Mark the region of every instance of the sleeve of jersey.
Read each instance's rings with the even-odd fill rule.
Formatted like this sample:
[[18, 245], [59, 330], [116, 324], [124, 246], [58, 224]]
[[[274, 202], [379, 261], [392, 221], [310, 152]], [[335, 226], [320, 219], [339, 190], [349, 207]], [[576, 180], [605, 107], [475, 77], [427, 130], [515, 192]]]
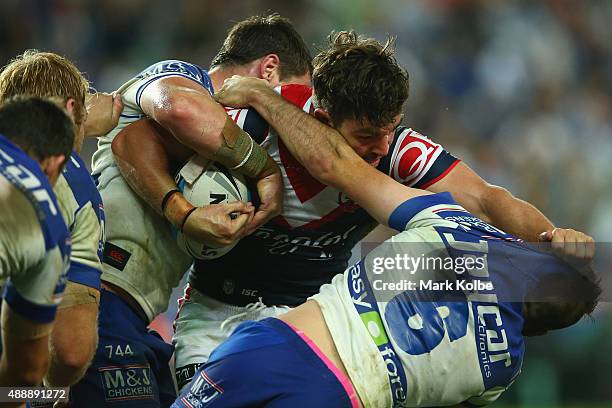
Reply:
[[3, 298], [15, 312], [29, 320], [40, 323], [48, 323], [54, 320], [58, 304], [61, 302], [65, 288], [65, 265], [59, 248], [55, 247], [47, 250], [42, 260], [26, 270], [13, 274], [4, 287]]
[[256, 110], [252, 108], [246, 109], [226, 108], [226, 112], [236, 123], [240, 127], [252, 137], [254, 141], [260, 144], [265, 140], [269, 133], [270, 128], [268, 124], [259, 114]]
[[101, 265], [99, 256], [99, 252], [101, 232], [101, 225], [98, 216], [92, 206], [91, 201], [78, 210], [75, 216], [75, 222], [72, 232], [72, 249], [68, 274], [68, 280], [88, 286], [100, 290], [100, 285]]
[[212, 84], [206, 70], [197, 65], [182, 61], [176, 60], [167, 60], [159, 62], [148, 67], [127, 83], [120, 89], [125, 106], [141, 109], [140, 101], [144, 90], [150, 85], [159, 79], [172, 76], [180, 76], [192, 80], [206, 89], [209, 93], [213, 94]]
[[414, 130], [400, 127], [390, 149], [390, 153], [380, 165], [385, 167], [384, 171], [399, 182], [410, 187], [425, 189], [445, 177], [460, 161], [439, 145]]
[[403, 231], [411, 228], [413, 223], [418, 217], [419, 221], [428, 215], [423, 213], [428, 211], [432, 212], [431, 218], [440, 218], [433, 214], [433, 207], [441, 208], [449, 206], [460, 208], [448, 192], [425, 195], [416, 197], [408, 200], [399, 205], [389, 216], [388, 226], [398, 231]]
[[103, 217], [102, 200], [84, 163], [78, 155], [73, 153], [67, 165], [63, 175], [68, 184], [65, 188], [57, 189], [56, 194], [60, 203], [67, 203], [68, 211], [66, 218], [69, 222], [72, 241], [72, 249], [68, 274], [68, 279], [73, 282], [79, 283], [99, 290], [100, 286], [101, 265], [99, 253], [102, 236], [102, 221]]
[[[13, 194], [9, 194], [2, 202], [2, 211], [6, 213], [7, 217], [3, 217], [0, 228], [3, 242], [0, 246], [0, 252], [4, 252], [0, 264], [0, 268], [6, 268], [8, 276], [4, 286], [3, 298], [15, 312], [29, 320], [44, 323], [52, 321], [55, 315], [56, 306], [62, 298], [66, 264], [58, 243], [60, 239], [66, 239], [67, 233], [65, 225], [53, 224], [56, 230], [45, 232], [46, 226], [42, 224], [31, 201], [24, 195], [17, 191]], [[61, 217], [58, 212], [56, 217], [47, 216], [47, 221], [61, 221]], [[52, 236], [52, 232], [57, 232], [59, 237]], [[62, 235], [61, 226], [66, 234]]]
[[[245, 131], [259, 144], [263, 143], [270, 132], [270, 127], [267, 122], [263, 119], [255, 109], [239, 109], [226, 107], [227, 114]], [[291, 84], [275, 88], [276, 92], [289, 102], [301, 108], [306, 112], [310, 112], [312, 104], [312, 90], [309, 86]]]

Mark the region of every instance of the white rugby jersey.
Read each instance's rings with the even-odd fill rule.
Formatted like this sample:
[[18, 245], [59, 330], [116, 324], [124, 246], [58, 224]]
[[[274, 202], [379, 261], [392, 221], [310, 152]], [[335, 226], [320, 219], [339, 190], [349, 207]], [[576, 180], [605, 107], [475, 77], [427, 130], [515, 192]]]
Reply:
[[5, 279], [3, 297], [15, 312], [30, 320], [41, 323], [49, 323], [54, 319], [57, 306], [61, 301], [64, 290], [70, 252], [70, 237], [66, 226], [61, 216], [55, 197], [46, 177], [37, 163], [5, 137], [0, 134], [0, 225], [0, 279]]
[[101, 260], [102, 250], [104, 242], [104, 209], [100, 195], [93, 181], [85, 164], [76, 152], [73, 152], [68, 161], [54, 188], [60, 211], [70, 232], [72, 241], [72, 247], [68, 280], [100, 290]]
[[140, 106], [140, 100], [142, 93], [146, 87], [159, 79], [170, 76], [179, 76], [191, 79], [212, 94], [212, 87], [207, 71], [196, 65], [176, 60], [167, 60], [151, 65], [119, 88], [124, 105], [118, 126], [109, 133], [99, 139], [97, 151], [93, 155], [93, 173], [104, 202], [106, 214], [106, 242], [103, 257], [103, 268], [102, 280], [115, 284], [131, 294], [143, 309], [149, 320], [166, 310], [172, 288], [177, 286], [183, 274], [191, 263], [191, 259], [177, 247], [174, 234], [169, 223], [133, 192], [123, 178], [115, 164], [111, 148], [112, 140], [123, 128], [145, 116]]
[[[362, 401], [366, 407], [445, 406], [465, 402], [478, 406], [490, 404], [511, 384], [520, 372], [524, 352], [522, 302], [503, 301], [499, 294], [508, 292], [509, 277], [521, 281], [522, 267], [531, 270], [538, 266], [533, 261], [559, 266], [557, 258], [530, 250], [514, 241], [519, 241], [478, 219], [454, 203], [448, 192], [415, 198], [404, 203], [390, 218], [390, 225], [403, 232], [393, 237], [371, 252], [365, 259], [338, 275], [313, 298], [320, 306], [339, 354]], [[405, 254], [413, 259], [473, 257], [485, 260], [461, 276], [488, 286], [475, 291], [456, 286], [450, 289], [433, 289], [419, 282], [441, 281], [434, 267], [413, 267], [389, 265], [381, 270], [382, 261], [376, 259], [394, 259]], [[382, 282], [400, 283], [405, 286], [383, 286]], [[451, 269], [453, 277], [459, 281], [459, 276]], [[414, 282], [412, 289], [406, 282]], [[507, 261], [515, 255], [514, 262]]]
[[[189, 281], [198, 291], [227, 303], [242, 305], [257, 301], [260, 296], [267, 305], [298, 305], [317, 292], [322, 284], [329, 283], [335, 275], [345, 270], [353, 247], [376, 226], [376, 222], [345, 194], [337, 189], [320, 183], [291, 154], [277, 134], [254, 109], [229, 109], [228, 114], [259, 143], [264, 146], [280, 168], [283, 179], [283, 212], [249, 236], [243, 238], [229, 254], [214, 260], [196, 261], [194, 271], [190, 272]], [[399, 127], [386, 155], [377, 167], [380, 171], [411, 187], [424, 189], [446, 176], [459, 161], [438, 144], [411, 129]], [[312, 114], [312, 88], [302, 85], [285, 85], [276, 89], [285, 99]], [[245, 258], [249, 260], [247, 268], [244, 263]]]

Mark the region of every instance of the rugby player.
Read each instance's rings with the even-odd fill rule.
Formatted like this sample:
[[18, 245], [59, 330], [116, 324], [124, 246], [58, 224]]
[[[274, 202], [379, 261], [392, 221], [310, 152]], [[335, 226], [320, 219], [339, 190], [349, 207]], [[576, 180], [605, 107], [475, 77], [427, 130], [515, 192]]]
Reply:
[[[75, 65], [67, 59], [54, 53], [29, 50], [18, 56], [0, 71], [0, 102], [19, 94], [56, 98], [66, 110], [74, 123], [76, 135], [72, 152], [54, 188], [62, 216], [69, 227], [72, 243], [72, 250], [66, 288], [63, 300], [59, 307], [49, 344], [51, 356], [49, 370], [44, 380], [47, 386], [70, 386], [81, 378], [90, 363], [97, 344], [97, 322], [101, 268], [101, 251], [103, 243], [103, 228], [104, 218], [102, 201], [86, 166], [79, 154], [85, 136], [96, 136], [109, 131], [117, 122], [121, 107], [120, 97], [113, 99], [106, 95], [88, 95], [89, 83]], [[87, 97], [96, 111], [89, 117], [86, 107]], [[97, 112], [104, 107], [105, 112]]]
[[[242, 323], [211, 355], [172, 407], [178, 408], [207, 407], [359, 407], [378, 408], [413, 406], [483, 406], [495, 401], [520, 374], [525, 348], [523, 338], [570, 326], [594, 310], [601, 291], [593, 274], [582, 273], [552, 254], [540, 252], [472, 215], [456, 203], [448, 193], [435, 194], [406, 187], [377, 171], [360, 158], [339, 134], [336, 138], [314, 138], [318, 153], [328, 158], [335, 183], [380, 222], [400, 232], [327, 284], [306, 303], [279, 317]], [[398, 254], [412, 258], [449, 259], [461, 266], [467, 258], [475, 260], [471, 269], [445, 272], [439, 267], [420, 267], [409, 271], [393, 264], [382, 273], [376, 269], [380, 259], [393, 261]], [[593, 238], [573, 230], [554, 229], [551, 242], [588, 261], [594, 254]], [[376, 280], [390, 283], [413, 282], [414, 289], [376, 289]], [[444, 282], [444, 289], [422, 289], [429, 282]], [[477, 290], [464, 290], [466, 281], [484, 286]]]
[[1, 312], [2, 342], [2, 354], [0, 360], [0, 386], [32, 386], [40, 384], [49, 364], [48, 338], [65, 288], [70, 252], [70, 237], [51, 186], [55, 184], [70, 154], [74, 141], [74, 129], [69, 117], [53, 102], [36, 98], [16, 98], [4, 102], [0, 107], [0, 231], [0, 279], [5, 280]]
[[[432, 194], [404, 186], [376, 171], [359, 157], [342, 134], [311, 119], [299, 109], [290, 105], [266, 85], [246, 78], [231, 78], [217, 94], [219, 100], [238, 107], [264, 100], [266, 108], [288, 121], [311, 130], [307, 138], [286, 137], [282, 126], [278, 128], [288, 150], [297, 157], [317, 156], [323, 166], [317, 176], [345, 192], [380, 222], [401, 232], [342, 274], [338, 275], [307, 303], [276, 319], [268, 319], [239, 326], [226, 343], [217, 348], [174, 406], [293, 406], [356, 407], [486, 405], [497, 399], [519, 374], [524, 354], [523, 338], [570, 326], [594, 309], [600, 290], [592, 273], [575, 269], [552, 254], [541, 252], [471, 214], [456, 203], [448, 193]], [[440, 270], [423, 268], [409, 272], [393, 265], [384, 272], [383, 281], [394, 283], [412, 279], [417, 289], [376, 289], [375, 280], [381, 278], [376, 259], [394, 259], [398, 253], [414, 257], [485, 257], [484, 267], [468, 269], [465, 279], [487, 283], [491, 286], [477, 291], [447, 289], [443, 294], [418, 290], [420, 280], [460, 282], [461, 272], [440, 275]], [[587, 262], [594, 254], [593, 239], [575, 230], [554, 229], [546, 232], [554, 246], [570, 257]], [[243, 392], [244, 383], [252, 392]]]
[[[222, 107], [212, 99], [213, 87], [220, 87], [225, 79], [237, 73], [256, 76], [277, 85], [279, 81], [304, 82], [310, 79], [311, 58], [305, 45], [288, 20], [276, 15], [254, 17], [238, 23], [231, 29], [209, 72], [197, 65], [177, 60], [164, 61], [151, 65], [120, 88], [125, 107], [118, 126], [101, 139], [93, 159], [93, 172], [105, 204], [107, 219], [102, 281], [104, 289], [101, 294], [99, 343], [94, 360], [83, 380], [72, 388], [71, 398], [75, 405], [95, 407], [111, 403], [115, 406], [169, 406], [176, 396], [168, 363], [173, 351], [157, 334], [147, 329], [147, 325], [159, 314], [166, 310], [172, 288], [176, 286], [192, 260], [179, 250], [174, 241], [173, 232], [165, 217], [178, 229], [189, 235], [196, 231], [196, 237], [208, 244], [224, 245], [242, 234], [249, 222], [262, 223], [280, 211], [281, 181], [278, 168], [262, 148], [255, 144], [227, 115]], [[143, 117], [148, 117], [170, 132], [173, 144], [179, 146], [178, 140], [200, 154], [218, 161], [254, 179], [262, 203], [257, 212], [249, 203], [236, 203], [195, 208], [178, 194], [173, 180], [163, 186], [167, 193], [151, 208], [133, 193], [126, 181], [149, 177], [144, 173], [126, 173], [125, 180], [119, 172], [111, 148], [111, 142], [121, 129]], [[233, 212], [242, 213], [235, 220], [228, 216]]]
[[[293, 153], [256, 111], [252, 109], [229, 111], [236, 121], [265, 146], [281, 168], [285, 184], [284, 212], [253, 234], [242, 239], [230, 254], [213, 261], [197, 261], [189, 277], [189, 286], [176, 323], [176, 362], [179, 387], [185, 384], [213, 349], [243, 320], [270, 316], [302, 303], [347, 266], [353, 246], [375, 227], [376, 222], [328, 178], [329, 164], [324, 156], [302, 153], [298, 147]], [[398, 125], [404, 103], [408, 95], [408, 76], [395, 60], [392, 48], [371, 39], [360, 38], [353, 32], [342, 32], [333, 37], [329, 47], [314, 58], [313, 89], [303, 86], [289, 85], [281, 87], [279, 100], [272, 98], [268, 107], [250, 100], [266, 120], [286, 138], [311, 143], [313, 133], [335, 131], [322, 123], [333, 125], [360, 156], [381, 171], [405, 185], [433, 191], [451, 191], [460, 204], [479, 217], [530, 241], [535, 241], [541, 231], [552, 230], [552, 224], [533, 206], [514, 197], [505, 189], [486, 183], [464, 163], [455, 158], [440, 146], [411, 129]], [[138, 180], [137, 191], [146, 191], [145, 197], [154, 204], [169, 191], [159, 187], [161, 180], [172, 181], [172, 175], [158, 163], [168, 163], [161, 141], [168, 137], [149, 126], [148, 131], [158, 136], [145, 139], [146, 123], [139, 129], [128, 129], [114, 141], [115, 154], [131, 164], [125, 169], [149, 175]], [[229, 106], [239, 105], [237, 99], [224, 100], [222, 92], [221, 101]], [[254, 92], [244, 96], [259, 94], [259, 82], [255, 82]], [[180, 160], [167, 146], [166, 153]], [[302, 112], [298, 117], [291, 109]], [[157, 143], [157, 148], [144, 148]]]

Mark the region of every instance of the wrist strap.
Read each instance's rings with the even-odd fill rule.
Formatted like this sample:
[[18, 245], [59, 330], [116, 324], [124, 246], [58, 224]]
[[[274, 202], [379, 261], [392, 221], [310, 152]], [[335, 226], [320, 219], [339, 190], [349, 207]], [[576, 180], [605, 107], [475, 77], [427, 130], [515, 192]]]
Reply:
[[193, 207], [188, 211], [184, 217], [180, 227], [180, 231], [183, 232], [183, 229], [186, 222], [188, 218], [198, 207]]
[[166, 193], [162, 200], [161, 207], [161, 211], [163, 215], [167, 204], [168, 201], [173, 194], [182, 192], [178, 189], [172, 189]]

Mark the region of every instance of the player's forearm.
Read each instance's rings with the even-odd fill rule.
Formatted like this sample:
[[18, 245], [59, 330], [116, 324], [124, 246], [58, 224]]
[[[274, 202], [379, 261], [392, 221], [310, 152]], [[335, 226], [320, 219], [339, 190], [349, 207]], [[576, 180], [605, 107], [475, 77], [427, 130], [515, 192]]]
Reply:
[[82, 378], [91, 362], [96, 349], [98, 340], [97, 331], [99, 292], [85, 286], [68, 281], [63, 301], [58, 310], [53, 330], [49, 341], [50, 355], [50, 365], [44, 380], [45, 386], [60, 387], [71, 386]]
[[222, 107], [214, 101], [208, 91], [200, 85], [189, 79], [181, 77], [167, 77], [156, 81], [144, 89], [140, 102], [143, 112], [158, 123], [165, 129], [171, 132], [176, 139], [202, 156], [209, 158], [218, 150], [222, 142], [222, 132], [227, 115]]
[[[164, 195], [169, 191], [177, 187], [171, 174], [170, 161], [161, 141], [150, 124], [133, 124], [118, 134], [113, 141], [112, 148], [116, 163], [124, 178], [133, 190], [161, 215], [161, 205]], [[146, 136], [135, 132], [137, 131], [147, 131]], [[147, 140], [141, 140], [145, 136]]]
[[141, 105], [144, 112], [172, 134], [180, 143], [204, 157], [218, 162], [248, 177], [261, 179], [277, 172], [278, 168], [261, 147], [258, 145], [229, 118], [223, 107], [214, 100], [207, 91], [183, 78], [168, 78], [159, 81], [147, 88], [143, 94]]
[[26, 319], [13, 311], [6, 301], [3, 301], [1, 313], [2, 339], [2, 354], [0, 358], [0, 386], [9, 386], [13, 385], [32, 386], [40, 384], [49, 364], [48, 336], [53, 323], [36, 323]]
[[491, 186], [489, 191], [482, 204], [482, 212], [481, 217], [493, 225], [511, 234], [521, 238], [529, 242], [538, 242], [538, 236], [543, 232], [551, 230], [555, 227], [549, 219], [533, 205], [514, 196], [505, 189], [495, 186]]
[[501, 187], [493, 185], [485, 181], [464, 162], [460, 162], [443, 178], [426, 189], [435, 192], [449, 191], [456, 201], [471, 213], [506, 232], [531, 242], [536, 242], [540, 233], [553, 228], [552, 223], [534, 206], [513, 196], [510, 192]]
[[277, 132], [293, 156], [316, 178], [326, 184], [339, 188], [338, 184], [342, 181], [334, 168], [344, 166], [344, 162], [349, 163], [356, 155], [343, 138], [336, 130], [320, 122], [283, 98], [271, 89], [262, 87], [252, 93], [251, 105]]
[[402, 185], [368, 164], [360, 157], [355, 152], [336, 130], [320, 122], [288, 102], [271, 90], [260, 88], [253, 93], [250, 103], [270, 125], [276, 129], [279, 135], [293, 156], [304, 165], [313, 176], [323, 183], [336, 188], [347, 194], [381, 224], [388, 225], [390, 214], [402, 203], [411, 198], [429, 193]]
[[48, 387], [65, 387], [70, 386], [78, 382], [84, 375], [89, 365], [76, 366], [71, 364], [64, 364], [59, 356], [50, 355], [50, 361], [49, 368], [43, 381], [44, 385]]
[[98, 93], [86, 95], [87, 119], [84, 124], [85, 128], [85, 137], [98, 137], [106, 134], [117, 126], [123, 106], [120, 94], [111, 94], [96, 92]]
[[202, 156], [209, 158], [222, 146], [222, 132], [227, 116], [223, 108], [219, 105], [207, 94], [187, 89], [172, 90], [164, 101], [156, 101], [147, 109], [143, 106], [144, 111], [164, 128], [171, 132], [174, 137], [180, 142]]

